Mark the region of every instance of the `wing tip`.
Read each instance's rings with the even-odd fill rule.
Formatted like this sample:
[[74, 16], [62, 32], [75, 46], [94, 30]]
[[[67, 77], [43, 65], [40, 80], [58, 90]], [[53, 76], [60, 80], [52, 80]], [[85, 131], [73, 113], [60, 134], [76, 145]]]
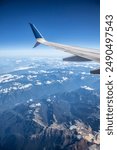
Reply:
[[36, 27], [35, 26], [34, 24], [30, 23], [29, 24], [30, 26], [36, 39], [39, 38], [43, 38], [43, 37]]

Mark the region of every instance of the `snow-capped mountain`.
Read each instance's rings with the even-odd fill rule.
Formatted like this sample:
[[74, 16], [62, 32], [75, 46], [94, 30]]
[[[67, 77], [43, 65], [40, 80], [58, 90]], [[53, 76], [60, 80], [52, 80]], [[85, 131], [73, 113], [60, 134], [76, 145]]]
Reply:
[[[27, 58], [21, 59], [17, 59], [6, 59], [5, 63], [1, 60], [0, 88], [0, 131], [0, 146], [7, 149], [11, 144], [13, 149], [13, 142], [15, 139], [15, 147], [25, 150], [30, 149], [34, 147], [35, 150], [40, 149], [52, 150], [61, 149], [67, 150], [72, 149], [76, 149], [84, 146], [85, 148], [92, 147], [96, 147], [96, 149], [99, 149], [99, 140], [96, 135], [99, 135], [99, 127], [100, 121], [99, 117], [100, 93], [100, 82], [99, 75], [91, 75], [88, 71], [95, 68], [99, 65], [92, 63], [72, 63], [64, 62], [59, 59], [51, 59], [45, 58], [41, 59], [37, 58]], [[83, 125], [83, 129], [79, 128]], [[6, 70], [4, 68], [6, 65]]]

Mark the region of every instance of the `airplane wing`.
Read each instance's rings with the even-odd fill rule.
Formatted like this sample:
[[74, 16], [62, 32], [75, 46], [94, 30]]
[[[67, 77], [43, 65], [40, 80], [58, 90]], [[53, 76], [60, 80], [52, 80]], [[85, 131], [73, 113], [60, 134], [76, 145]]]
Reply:
[[[30, 23], [31, 28], [37, 41], [35, 45], [33, 46], [35, 47], [39, 45], [40, 44], [46, 45], [47, 46], [54, 47], [54, 48], [62, 50], [62, 51], [70, 53], [74, 55], [74, 56], [69, 57], [62, 59], [65, 61], [95, 61], [99, 63], [100, 63], [100, 54], [97, 49], [91, 49], [78, 47], [65, 45], [52, 42], [50, 42], [44, 39], [44, 38], [34, 25]], [[90, 71], [90, 73], [95, 74], [100, 74], [100, 69], [98, 69]]]

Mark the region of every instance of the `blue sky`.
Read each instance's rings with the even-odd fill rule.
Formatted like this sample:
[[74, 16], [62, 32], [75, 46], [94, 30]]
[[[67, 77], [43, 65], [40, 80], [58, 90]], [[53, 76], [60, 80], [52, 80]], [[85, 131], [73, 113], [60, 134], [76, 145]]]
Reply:
[[32, 32], [28, 23], [30, 22], [34, 24], [39, 30], [46, 39], [53, 42], [57, 42], [63, 44], [85, 47], [94, 48], [99, 48], [100, 42], [100, 0], [1, 0], [0, 3], [0, 52], [9, 52], [12, 50], [15, 54], [19, 51], [25, 51], [30, 53], [32, 51], [37, 51], [42, 52], [41, 49], [46, 53], [54, 51], [44, 46], [37, 47], [37, 48], [32, 50], [33, 45], [35, 44], [35, 40]]

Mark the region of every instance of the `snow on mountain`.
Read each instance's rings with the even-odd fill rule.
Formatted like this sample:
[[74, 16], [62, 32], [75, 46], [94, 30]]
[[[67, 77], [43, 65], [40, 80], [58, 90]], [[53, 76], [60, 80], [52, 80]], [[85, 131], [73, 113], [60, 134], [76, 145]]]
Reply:
[[9, 74], [4, 74], [6, 75], [1, 75], [0, 78], [0, 83], [4, 83], [8, 82], [15, 81], [24, 77], [22, 74], [21, 76]]
[[94, 90], [94, 89], [89, 87], [85, 85], [86, 86], [81, 86], [81, 88], [83, 88], [87, 90]]
[[50, 84], [54, 82], [52, 81], [48, 81], [50, 80], [46, 81], [46, 84]]
[[41, 104], [39, 103], [34, 103], [32, 104], [28, 107], [32, 108], [41, 106]]
[[35, 85], [42, 85], [42, 83], [38, 80], [37, 79]]

